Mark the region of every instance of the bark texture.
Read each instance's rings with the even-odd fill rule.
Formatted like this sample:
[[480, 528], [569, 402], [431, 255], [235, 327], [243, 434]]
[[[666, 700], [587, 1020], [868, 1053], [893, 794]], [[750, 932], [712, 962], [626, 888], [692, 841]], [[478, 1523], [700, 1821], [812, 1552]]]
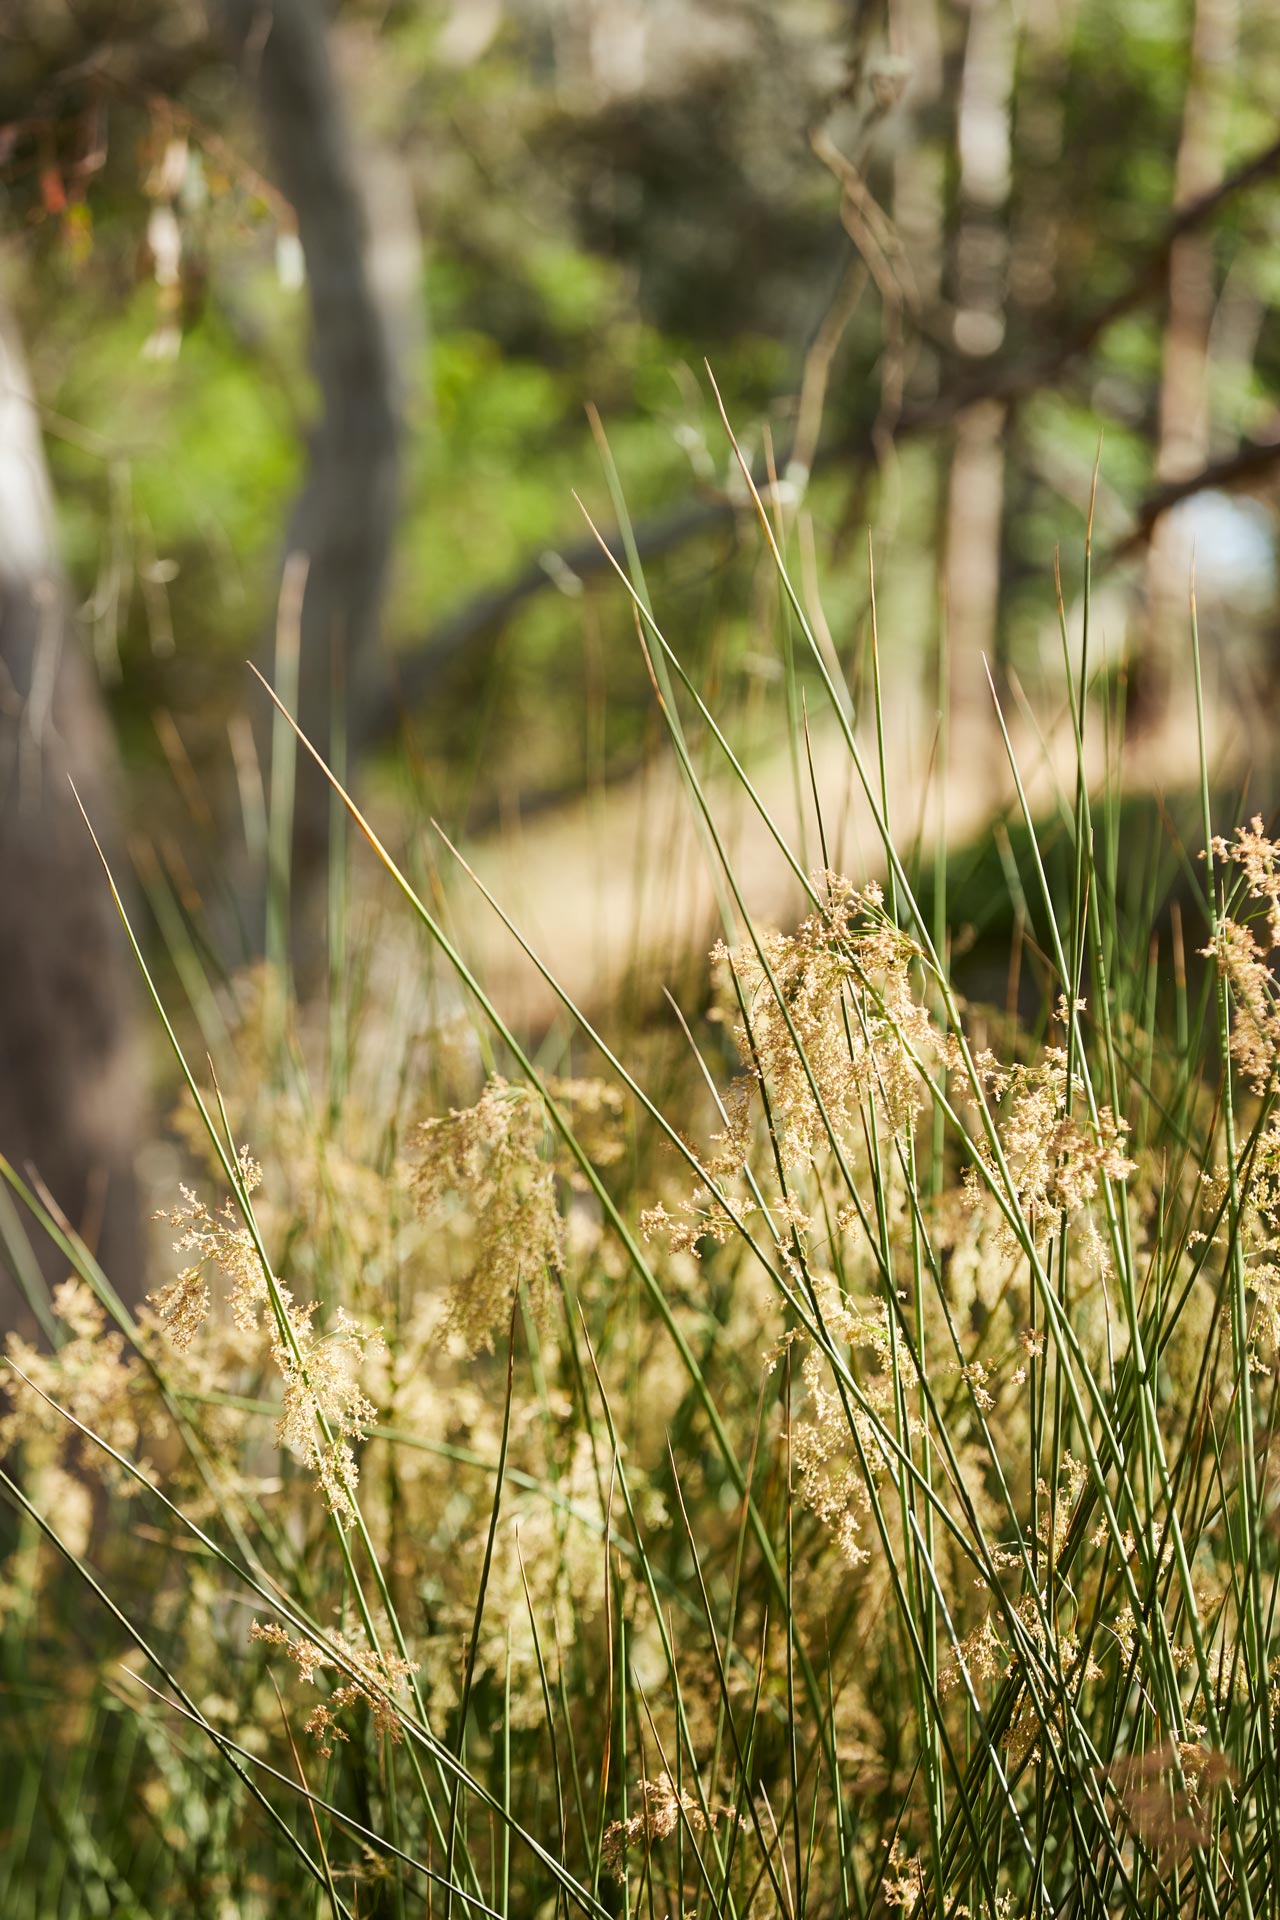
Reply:
[[[308, 477], [291, 513], [285, 551], [305, 564], [305, 581], [297, 630], [299, 722], [323, 752], [329, 746], [333, 687], [358, 710], [378, 672], [380, 613], [396, 511], [399, 445], [397, 382], [388, 335], [370, 275], [365, 209], [330, 55], [325, 8], [311, 0], [225, 0], [235, 56], [256, 97], [273, 180], [293, 208], [305, 262], [311, 318], [312, 360], [321, 405], [310, 439]], [[295, 873], [305, 879], [322, 868], [328, 844], [328, 795], [314, 769], [301, 768], [298, 786], [293, 854]]]
[[[0, 1150], [19, 1172], [33, 1172], [97, 1253], [121, 1295], [134, 1302], [144, 1288], [134, 1165], [141, 1119], [139, 1072], [133, 1042], [134, 974], [116, 909], [69, 783], [73, 780], [118, 873], [120, 867], [114, 746], [95, 676], [86, 658], [57, 561], [49, 483], [21, 350], [11, 317], [0, 303]], [[21, 1324], [27, 1313], [4, 1232], [0, 1232], [0, 1328]], [[32, 1226], [29, 1237], [47, 1281], [63, 1278], [67, 1266], [46, 1237]], [[0, 1228], [22, 1228], [22, 1211], [0, 1203]]]

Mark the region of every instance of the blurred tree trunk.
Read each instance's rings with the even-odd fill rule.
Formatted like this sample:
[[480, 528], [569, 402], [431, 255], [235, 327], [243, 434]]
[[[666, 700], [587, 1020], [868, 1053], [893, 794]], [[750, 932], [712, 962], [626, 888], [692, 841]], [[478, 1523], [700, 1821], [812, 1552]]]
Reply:
[[[134, 1168], [141, 1118], [139, 1077], [132, 1039], [133, 965], [101, 865], [70, 788], [73, 779], [115, 870], [119, 870], [113, 741], [95, 677], [82, 648], [57, 558], [51, 490], [20, 342], [0, 289], [0, 1151], [21, 1173], [31, 1168], [89, 1243], [126, 1301], [137, 1301], [143, 1288]], [[21, 1211], [0, 1198], [0, 1328], [25, 1319], [7, 1239], [25, 1226]], [[30, 1238], [47, 1279], [62, 1278], [67, 1266], [34, 1226]]]
[[[1004, 341], [1008, 254], [1007, 212], [1011, 183], [1011, 104], [1017, 43], [1016, 23], [1004, 0], [973, 0], [967, 32], [957, 120], [959, 216], [954, 249], [954, 343], [964, 355], [980, 360], [993, 356]], [[1004, 512], [1006, 406], [999, 399], [986, 399], [960, 412], [955, 424], [948, 482], [943, 579], [952, 681], [961, 702], [986, 705], [982, 660], [997, 664]]]
[[[326, 7], [310, 0], [224, 0], [234, 53], [257, 98], [273, 179], [293, 208], [305, 263], [312, 324], [312, 360], [321, 405], [310, 443], [308, 475], [286, 530], [286, 581], [301, 588], [292, 632], [298, 651], [297, 715], [302, 728], [323, 753], [330, 749], [334, 689], [358, 713], [376, 676], [381, 605], [397, 502], [399, 434], [397, 386], [388, 337], [369, 271], [367, 221], [329, 52]], [[329, 797], [316, 770], [300, 764], [293, 833], [293, 875], [302, 885], [324, 867], [328, 847]], [[263, 715], [264, 765], [269, 754], [270, 725]]]
[[[1173, 486], [1205, 468], [1210, 452], [1209, 348], [1215, 305], [1214, 230], [1211, 224], [1185, 231], [1174, 240], [1168, 261], [1168, 308], [1163, 340], [1156, 462], [1157, 487]], [[1174, 214], [1219, 187], [1223, 177], [1231, 73], [1237, 52], [1238, 0], [1196, 0], [1190, 64], [1175, 171]], [[1167, 513], [1155, 520], [1146, 562], [1146, 633], [1133, 684], [1132, 706], [1135, 723], [1155, 723], [1163, 713], [1174, 677], [1174, 663], [1186, 638], [1190, 552], [1173, 516]]]

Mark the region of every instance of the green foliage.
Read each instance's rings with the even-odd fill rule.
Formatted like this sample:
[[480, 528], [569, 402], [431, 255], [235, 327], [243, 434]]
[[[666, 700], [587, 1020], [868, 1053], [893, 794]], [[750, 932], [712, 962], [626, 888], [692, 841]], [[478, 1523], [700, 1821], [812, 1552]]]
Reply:
[[[960, 173], [959, 79], [969, 50], [970, 13], [944, 9], [936, 51], [912, 29], [894, 40], [895, 81], [871, 16], [853, 34], [820, 7], [701, 9], [651, 25], [637, 82], [600, 77], [588, 32], [559, 26], [538, 6], [509, 12], [471, 43], [445, 9], [344, 9], [341, 72], [360, 138], [397, 157], [425, 240], [420, 344], [409, 347], [401, 511], [384, 626], [389, 651], [411, 654], [459, 605], [582, 535], [573, 489], [608, 518], [584, 406], [598, 407], [639, 516], [713, 494], [729, 477], [697, 387], [704, 352], [752, 449], [786, 458], [809, 349], [855, 248], [840, 224], [837, 185], [805, 140], [817, 128], [861, 168], [922, 302], [896, 318], [880, 264], [843, 332], [825, 395], [822, 439], [830, 460], [809, 498], [841, 659], [853, 663], [864, 525], [914, 597], [899, 640], [927, 659], [938, 628], [940, 524], [953, 454], [948, 397], [985, 382], [1017, 396], [1005, 425], [992, 654], [1034, 683], [1044, 636], [1026, 580], [1085, 500], [1100, 432], [1109, 476], [1098, 534], [1117, 541], [1154, 481], [1165, 311], [1157, 251], [1168, 221], [1192, 55], [1187, 15], [1163, 0], [1092, 1], [1058, 15], [1011, 20], [1008, 202], [967, 208]], [[125, 88], [96, 103], [72, 63], [55, 73], [10, 166], [14, 207], [29, 231], [22, 317], [47, 418], [68, 558], [81, 599], [117, 622], [97, 653], [118, 679], [111, 696], [147, 812], [155, 753], [150, 708], [172, 711], [204, 769], [242, 695], [241, 661], [271, 628], [282, 534], [302, 472], [313, 399], [305, 368], [306, 299], [269, 265], [288, 220], [261, 180], [243, 93], [206, 53], [175, 83], [177, 118]], [[568, 756], [546, 784], [569, 786], [592, 695], [582, 670], [584, 603], [549, 589], [543, 610], [510, 626], [498, 670], [487, 637], [412, 718], [420, 751], [478, 767], [477, 807], [497, 802], [470, 730], [513, 670], [522, 676], [532, 724], [565, 740]], [[1209, 222], [1222, 341], [1210, 375], [1214, 448], [1269, 431], [1279, 369], [1266, 234], [1277, 189], [1265, 172]], [[720, 537], [697, 541], [653, 570], [678, 622], [706, 631], [706, 601], [688, 586], [721, 569], [712, 649], [731, 666], [759, 653], [750, 580]], [[1260, 76], [1275, 55], [1274, 22], [1245, 10], [1231, 63], [1217, 73], [1212, 141], [1218, 173], [1266, 148], [1271, 126]], [[190, 144], [189, 177], [177, 204], [184, 247], [177, 358], [148, 358], [162, 304], [146, 242], [157, 164], [176, 128]], [[957, 346], [952, 322], [974, 264], [989, 256], [1002, 337], [994, 362]], [[633, 764], [639, 679], [606, 723], [605, 771]], [[626, 619], [594, 597], [607, 652], [632, 659]], [[1054, 355], [1111, 300], [1124, 307], [1080, 354]], [[160, 567], [175, 653], [158, 648], [149, 575]], [[937, 410], [937, 430], [889, 448], [900, 413]], [[75, 167], [100, 110], [107, 158], [80, 183]], [[889, 401], [902, 329], [902, 402]]]

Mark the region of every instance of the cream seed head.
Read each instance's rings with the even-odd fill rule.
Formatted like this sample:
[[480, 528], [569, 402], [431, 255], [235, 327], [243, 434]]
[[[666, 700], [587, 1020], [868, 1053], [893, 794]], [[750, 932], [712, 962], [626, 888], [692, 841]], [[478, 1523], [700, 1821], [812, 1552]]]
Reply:
[[470, 1260], [453, 1284], [448, 1323], [471, 1353], [489, 1350], [508, 1323], [520, 1284], [525, 1284], [536, 1314], [545, 1315], [563, 1258], [564, 1230], [557, 1203], [554, 1166], [541, 1155], [547, 1124], [540, 1098], [494, 1075], [476, 1106], [425, 1122], [420, 1129], [413, 1187], [422, 1217], [439, 1216], [452, 1202], [461, 1206], [471, 1234]]

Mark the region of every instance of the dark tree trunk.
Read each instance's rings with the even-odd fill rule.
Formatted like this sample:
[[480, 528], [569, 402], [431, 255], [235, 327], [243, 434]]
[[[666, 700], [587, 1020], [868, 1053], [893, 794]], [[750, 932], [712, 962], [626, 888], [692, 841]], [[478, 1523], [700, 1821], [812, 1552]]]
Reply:
[[[301, 610], [298, 713], [301, 725], [322, 751], [329, 747], [332, 687], [339, 684], [358, 703], [377, 668], [380, 610], [396, 510], [399, 438], [396, 379], [387, 334], [368, 271], [366, 219], [328, 49], [325, 7], [311, 0], [224, 0], [237, 58], [258, 99], [273, 178], [294, 209], [305, 262], [312, 321], [312, 360], [322, 405], [311, 439], [308, 476], [287, 528], [286, 553], [304, 557], [307, 573]], [[300, 767], [296, 806], [293, 871], [304, 882], [322, 868], [327, 849], [328, 795], [315, 770]]]
[[[92, 1246], [124, 1299], [136, 1302], [144, 1288], [134, 1166], [142, 1108], [132, 1036], [134, 969], [105, 877], [71, 790], [73, 779], [113, 865], [119, 871], [113, 741], [95, 678], [85, 657], [56, 557], [50, 489], [20, 346], [10, 317], [0, 304], [0, 1151], [20, 1173], [31, 1168]], [[9, 1254], [0, 1235], [0, 1326], [11, 1327], [26, 1318]], [[62, 1278], [68, 1268], [43, 1233], [29, 1234], [47, 1280]], [[10, 1224], [22, 1214], [5, 1208]]]

